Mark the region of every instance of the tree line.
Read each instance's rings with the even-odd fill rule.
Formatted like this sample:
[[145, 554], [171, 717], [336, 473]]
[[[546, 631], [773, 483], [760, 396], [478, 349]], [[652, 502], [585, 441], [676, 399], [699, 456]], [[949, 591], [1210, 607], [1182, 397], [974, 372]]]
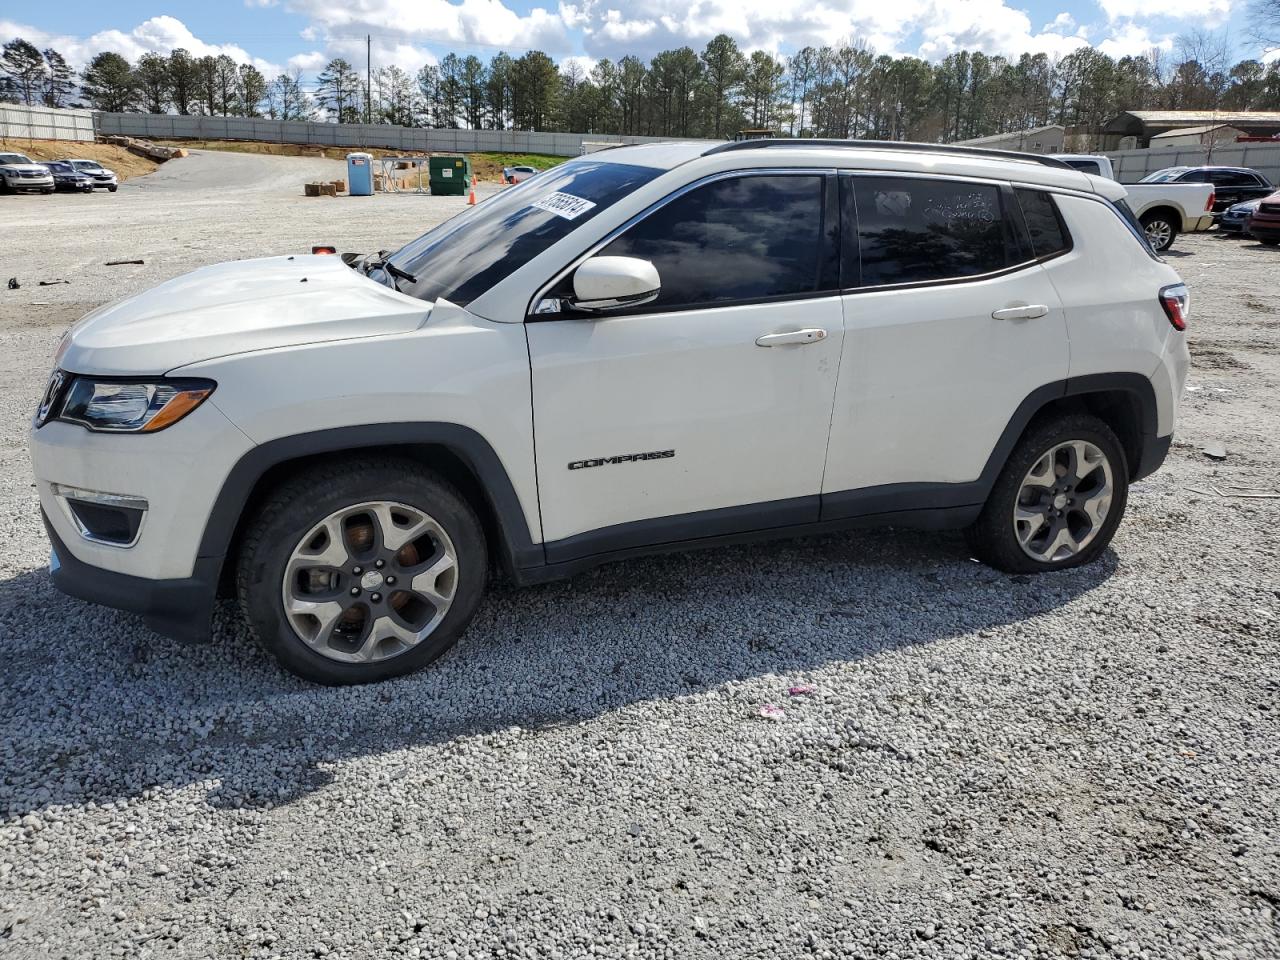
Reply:
[[0, 99], [59, 107], [82, 102], [98, 110], [256, 117], [447, 128], [526, 129], [587, 133], [723, 138], [747, 127], [798, 136], [954, 141], [1055, 123], [1094, 132], [1120, 111], [1141, 109], [1280, 110], [1280, 63], [1246, 59], [1231, 64], [1224, 37], [1199, 31], [1180, 38], [1173, 50], [1113, 58], [1087, 45], [1061, 57], [1026, 53], [1015, 59], [961, 50], [937, 62], [880, 54], [859, 42], [801, 49], [787, 58], [756, 50], [746, 55], [729, 35], [716, 36], [699, 52], [688, 46], [661, 52], [647, 62], [635, 56], [600, 60], [588, 71], [572, 60], [560, 66], [540, 50], [483, 59], [451, 53], [413, 73], [394, 65], [377, 69], [368, 77], [344, 58], [330, 60], [309, 91], [297, 70], [268, 79], [256, 68], [223, 55], [195, 57], [185, 50], [145, 54], [134, 64], [115, 52], [98, 53], [77, 76], [55, 49], [40, 50], [21, 38], [5, 43], [0, 59]]

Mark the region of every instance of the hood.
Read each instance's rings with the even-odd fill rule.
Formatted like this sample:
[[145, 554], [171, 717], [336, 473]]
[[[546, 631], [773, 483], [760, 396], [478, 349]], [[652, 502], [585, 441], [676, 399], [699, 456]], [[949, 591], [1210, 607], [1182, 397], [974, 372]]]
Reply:
[[50, 172], [48, 168], [42, 164], [30, 163], [13, 163], [0, 165], [3, 169], [12, 171], [28, 173], [49, 174]]
[[231, 262], [202, 268], [164, 283], [141, 294], [102, 307], [85, 316], [71, 330], [61, 350], [60, 367], [72, 372], [117, 375], [158, 375], [188, 364], [235, 354], [328, 341], [408, 332], [420, 326], [430, 312], [431, 304], [398, 293], [348, 268], [339, 257], [302, 255]]

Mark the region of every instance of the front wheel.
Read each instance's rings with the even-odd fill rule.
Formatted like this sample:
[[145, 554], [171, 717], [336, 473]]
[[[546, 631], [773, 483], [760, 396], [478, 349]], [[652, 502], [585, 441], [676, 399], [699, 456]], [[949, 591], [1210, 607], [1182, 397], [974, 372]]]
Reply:
[[1144, 216], [1141, 221], [1148, 242], [1154, 251], [1161, 252], [1170, 248], [1177, 236], [1177, 228], [1168, 215], [1156, 213]]
[[374, 459], [311, 471], [279, 487], [258, 511], [241, 548], [236, 576], [241, 607], [261, 642], [288, 670], [310, 681], [327, 684], [352, 684], [376, 681], [412, 672], [435, 660], [456, 642], [474, 615], [484, 591], [488, 565], [484, 535], [478, 519], [463, 497], [448, 482], [412, 461]]
[[1257, 238], [1259, 243], [1268, 246], [1273, 246], [1280, 245], [1280, 238], [1274, 237], [1270, 237], [1266, 238]]
[[969, 545], [979, 560], [1010, 573], [1031, 573], [1070, 568], [1093, 561], [1108, 546], [1122, 517], [1127, 500], [1128, 468], [1123, 449], [1109, 426], [1091, 415], [1072, 415], [1035, 426], [1015, 447], [977, 520], [966, 532]]
[[107, 187], [108, 192], [113, 193], [117, 191], [118, 185], [113, 184]]

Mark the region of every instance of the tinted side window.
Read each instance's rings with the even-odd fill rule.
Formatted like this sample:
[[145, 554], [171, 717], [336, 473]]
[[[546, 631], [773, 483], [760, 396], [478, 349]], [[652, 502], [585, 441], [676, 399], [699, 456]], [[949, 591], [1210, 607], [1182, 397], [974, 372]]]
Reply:
[[1050, 194], [1041, 190], [1017, 189], [1015, 191], [1031, 240], [1034, 253], [1037, 258], [1045, 258], [1069, 249], [1071, 244], [1065, 225]]
[[989, 273], [1007, 267], [1006, 233], [999, 187], [942, 180], [854, 176], [853, 180], [863, 286], [944, 280]]
[[813, 293], [828, 285], [822, 283], [827, 251], [834, 249], [824, 238], [824, 177], [804, 175], [758, 175], [714, 181], [673, 199], [619, 236], [600, 252], [604, 255], [639, 257], [653, 262], [661, 279], [661, 293], [648, 310], [718, 304], [727, 302]]
[[1197, 170], [1179, 176], [1177, 182], [1187, 183], [1194, 182], [1202, 183], [1207, 181], [1207, 175], [1205, 171]]
[[1080, 171], [1095, 175], [1101, 175], [1101, 170], [1100, 166], [1096, 161], [1090, 160], [1067, 160], [1068, 165]]

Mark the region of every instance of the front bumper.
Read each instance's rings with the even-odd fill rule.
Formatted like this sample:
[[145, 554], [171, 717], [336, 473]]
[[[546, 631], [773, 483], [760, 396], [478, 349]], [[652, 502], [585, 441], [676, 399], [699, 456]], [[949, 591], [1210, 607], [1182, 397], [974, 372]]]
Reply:
[[1280, 237], [1280, 216], [1273, 215], [1263, 218], [1253, 215], [1245, 225], [1245, 232], [1251, 236], [1263, 239], [1272, 239]]
[[54, 188], [54, 181], [51, 176], [46, 178], [6, 178], [5, 182], [9, 190], [18, 191], [40, 191]]
[[145, 623], [158, 633], [185, 642], [202, 642], [208, 639], [222, 560], [218, 558], [197, 558], [191, 577], [162, 580], [153, 580], [103, 569], [81, 561], [70, 551], [42, 509], [42, 515], [52, 547], [50, 567], [52, 581], [60, 591], [78, 599], [142, 615]]
[[1243, 232], [1246, 218], [1230, 218], [1223, 217], [1219, 223], [1219, 229], [1225, 232]]

